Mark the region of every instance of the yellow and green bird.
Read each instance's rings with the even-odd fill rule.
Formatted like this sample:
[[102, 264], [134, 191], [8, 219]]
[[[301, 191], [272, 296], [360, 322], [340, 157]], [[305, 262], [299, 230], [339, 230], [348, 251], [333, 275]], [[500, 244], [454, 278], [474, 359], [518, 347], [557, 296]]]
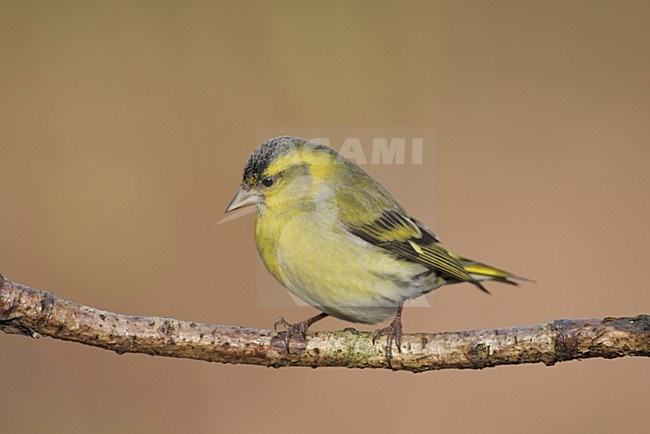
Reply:
[[443, 285], [469, 281], [483, 291], [488, 292], [481, 282], [487, 280], [516, 284], [511, 279], [523, 279], [508, 272], [458, 256], [448, 251], [425, 225], [410, 216], [382, 186], [356, 165], [327, 146], [300, 138], [285, 136], [265, 141], [252, 154], [246, 164], [240, 189], [227, 207], [226, 212], [256, 204], [255, 238], [259, 254], [269, 272], [292, 293], [323, 313], [292, 325], [280, 317], [275, 324], [287, 327], [286, 346], [295, 334], [304, 335], [311, 324], [330, 315], [349, 322], [374, 324], [394, 318], [390, 325], [375, 332], [373, 341], [383, 334], [387, 335], [386, 356], [390, 362], [393, 341], [400, 351], [402, 330], [401, 317], [404, 301], [427, 293]]

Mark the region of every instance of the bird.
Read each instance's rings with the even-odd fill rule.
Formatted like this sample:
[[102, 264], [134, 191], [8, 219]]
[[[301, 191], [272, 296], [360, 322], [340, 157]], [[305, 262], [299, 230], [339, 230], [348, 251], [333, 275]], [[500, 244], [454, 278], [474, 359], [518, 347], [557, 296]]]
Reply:
[[387, 190], [353, 162], [326, 145], [297, 137], [281, 136], [264, 141], [252, 152], [245, 165], [239, 190], [226, 208], [226, 213], [248, 206], [257, 207], [254, 234], [258, 252], [267, 270], [290, 292], [321, 312], [303, 321], [290, 323], [280, 316], [274, 323], [275, 330], [281, 325], [287, 330], [283, 337], [288, 352], [291, 338], [306, 339], [306, 332], [311, 325], [329, 316], [354, 323], [375, 324], [393, 319], [388, 326], [376, 330], [372, 336], [373, 346], [382, 336], [386, 336], [385, 357], [391, 364], [393, 343], [401, 353], [402, 313], [405, 301], [421, 296], [445, 285], [468, 282], [489, 295], [483, 281], [495, 281], [515, 285], [515, 280], [529, 280], [515, 274], [451, 253], [427, 226], [409, 215]]

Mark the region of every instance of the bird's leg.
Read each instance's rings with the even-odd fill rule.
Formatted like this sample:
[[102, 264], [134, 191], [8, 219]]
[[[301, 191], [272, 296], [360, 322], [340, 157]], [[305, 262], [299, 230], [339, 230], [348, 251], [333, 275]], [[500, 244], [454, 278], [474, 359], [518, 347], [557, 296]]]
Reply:
[[398, 307], [397, 312], [395, 317], [389, 326], [381, 329], [376, 330], [373, 334], [372, 343], [374, 344], [378, 338], [385, 334], [387, 337], [386, 356], [389, 366], [391, 366], [392, 352], [392, 343], [395, 342], [398, 351], [401, 353], [402, 324], [401, 319], [403, 306], [403, 302], [401, 302]]
[[291, 338], [295, 335], [300, 335], [304, 339], [306, 339], [306, 333], [309, 327], [314, 323], [330, 315], [326, 313], [321, 313], [303, 321], [293, 324], [286, 321], [283, 317], [279, 317], [274, 324], [274, 329], [277, 330], [278, 326], [282, 326], [286, 328], [286, 333], [284, 337], [284, 341], [286, 348], [288, 354], [289, 352], [289, 346]]

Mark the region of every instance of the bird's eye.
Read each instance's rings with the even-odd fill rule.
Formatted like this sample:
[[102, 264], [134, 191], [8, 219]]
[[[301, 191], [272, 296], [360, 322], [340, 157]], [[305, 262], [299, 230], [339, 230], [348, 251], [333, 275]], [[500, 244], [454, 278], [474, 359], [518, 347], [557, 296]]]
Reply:
[[269, 187], [273, 185], [274, 181], [274, 178], [270, 177], [266, 177], [261, 180], [262, 185], [266, 186], [264, 187]]

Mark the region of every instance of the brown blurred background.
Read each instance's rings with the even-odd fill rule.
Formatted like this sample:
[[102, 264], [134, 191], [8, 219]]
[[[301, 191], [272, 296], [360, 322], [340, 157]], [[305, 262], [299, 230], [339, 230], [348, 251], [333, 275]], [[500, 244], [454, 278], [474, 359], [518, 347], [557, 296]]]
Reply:
[[[205, 322], [268, 328], [279, 314], [296, 321], [315, 312], [310, 308], [264, 307], [257, 302], [252, 215], [215, 227], [238, 184], [241, 171], [262, 127], [435, 127], [436, 142], [430, 201], [415, 200], [407, 191], [428, 189], [427, 181], [414, 186], [398, 177], [377, 176], [416, 217], [429, 223], [451, 249], [539, 280], [519, 288], [491, 285], [494, 295], [486, 297], [469, 285], [449, 286], [427, 297], [433, 307], [409, 309], [405, 314], [406, 331], [436, 331], [513, 326], [569, 317], [599, 317], [650, 313], [647, 280], [650, 204], [650, 33], [650, 2], [563, 1], [331, 2], [56, 2], [0, 1], [0, 272], [15, 280], [88, 305], [128, 314], [168, 316]], [[445, 371], [420, 374], [334, 369], [271, 369], [127, 355], [46, 339], [38, 341], [1, 334], [0, 339], [0, 417], [3, 432], [23, 433], [312, 432], [423, 432], [464, 433], [629, 432], [647, 425], [649, 362], [643, 359], [589, 360], [548, 367], [541, 365], [501, 367], [479, 371]], [[340, 329], [351, 324], [327, 319], [313, 329]]]

